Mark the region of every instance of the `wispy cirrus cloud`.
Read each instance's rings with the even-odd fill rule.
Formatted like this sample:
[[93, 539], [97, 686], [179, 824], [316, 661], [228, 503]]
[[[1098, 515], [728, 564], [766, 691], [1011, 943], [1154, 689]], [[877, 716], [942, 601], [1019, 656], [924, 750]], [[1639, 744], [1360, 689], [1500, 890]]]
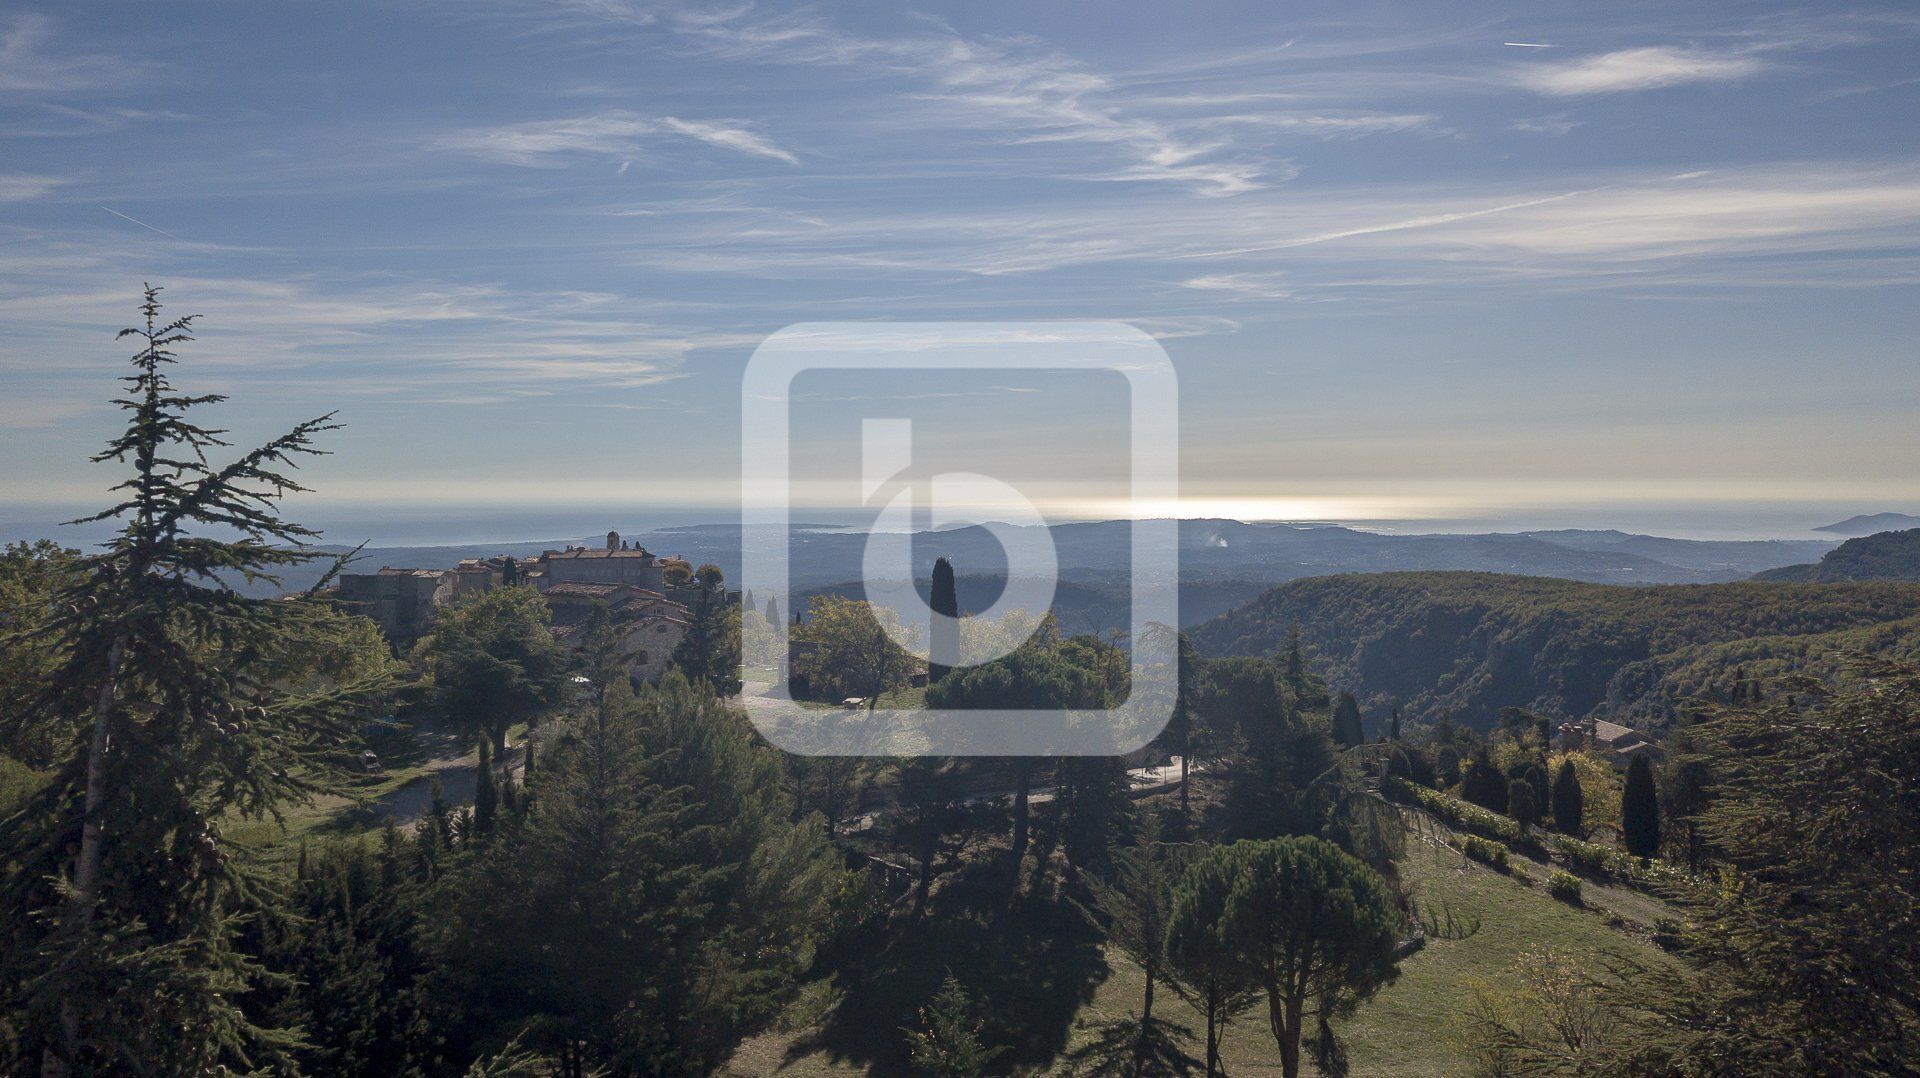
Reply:
[[138, 71], [142, 65], [99, 54], [62, 52], [54, 50], [55, 22], [43, 14], [27, 13], [0, 20], [0, 90], [23, 91], [66, 91], [95, 88], [128, 79]]
[[1648, 90], [1690, 83], [1730, 81], [1750, 77], [1764, 70], [1761, 60], [1747, 52], [1664, 46], [1620, 50], [1562, 63], [1530, 64], [1516, 71], [1515, 80], [1520, 86], [1549, 95], [1568, 96]]
[[780, 147], [741, 121], [699, 121], [670, 116], [653, 117], [622, 110], [610, 110], [591, 115], [469, 129], [442, 137], [434, 143], [437, 148], [465, 152], [505, 163], [526, 166], [549, 166], [568, 158], [585, 156], [630, 160], [651, 144], [680, 137], [746, 155], [772, 159], [799, 166], [801, 158]]
[[1103, 149], [1115, 159], [1105, 167], [1078, 169], [1083, 179], [1180, 184], [1206, 196], [1236, 195], [1270, 185], [1275, 164], [1239, 155], [1231, 140], [1176, 119], [1151, 116], [1129, 106], [1123, 87], [1114, 79], [1059, 50], [1027, 38], [973, 40], [940, 26], [925, 32], [886, 38], [848, 34], [808, 13], [767, 17], [742, 7], [727, 13], [677, 17], [679, 33], [722, 58], [791, 65], [832, 66], [908, 78], [923, 84], [903, 98], [950, 126], [998, 134], [1012, 145], [1073, 145]]
[[46, 195], [65, 182], [62, 178], [42, 175], [15, 173], [0, 173], [0, 202], [23, 201]]

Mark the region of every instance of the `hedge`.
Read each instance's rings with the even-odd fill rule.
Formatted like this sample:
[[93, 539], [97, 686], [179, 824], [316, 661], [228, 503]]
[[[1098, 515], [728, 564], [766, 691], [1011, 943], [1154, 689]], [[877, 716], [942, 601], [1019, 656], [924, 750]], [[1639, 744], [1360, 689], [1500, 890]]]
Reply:
[[1555, 898], [1577, 905], [1581, 903], [1582, 884], [1579, 878], [1567, 872], [1556, 870], [1549, 877], [1547, 883], [1548, 892]]
[[1509, 849], [1500, 843], [1469, 834], [1465, 836], [1462, 844], [1463, 852], [1470, 858], [1488, 865], [1503, 873], [1509, 871]]
[[1676, 877], [1675, 869], [1656, 859], [1641, 859], [1615, 848], [1563, 835], [1527, 836], [1513, 819], [1432, 789], [1425, 788], [1399, 778], [1389, 777], [1383, 782], [1383, 793], [1395, 800], [1416, 805], [1458, 829], [1515, 846], [1545, 837], [1570, 865], [1595, 876], [1615, 878], [1638, 885], [1650, 886], [1673, 881]]
[[1513, 845], [1525, 839], [1520, 825], [1511, 818], [1398, 778], [1387, 778], [1383, 785], [1384, 792], [1395, 800], [1416, 804], [1433, 815], [1456, 827]]

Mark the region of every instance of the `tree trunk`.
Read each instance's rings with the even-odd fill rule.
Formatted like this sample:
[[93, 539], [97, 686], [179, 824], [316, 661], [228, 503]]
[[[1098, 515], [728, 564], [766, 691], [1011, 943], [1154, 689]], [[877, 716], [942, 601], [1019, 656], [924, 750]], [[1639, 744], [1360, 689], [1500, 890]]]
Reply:
[[1220, 1074], [1219, 1059], [1219, 1041], [1218, 1036], [1221, 1005], [1221, 994], [1217, 983], [1211, 981], [1207, 984], [1205, 1001], [1206, 1021], [1205, 1070], [1207, 1078], [1216, 1078]]
[[1298, 1078], [1300, 1061], [1299, 1052], [1299, 1043], [1303, 1002], [1298, 996], [1290, 995], [1282, 1001], [1276, 993], [1269, 993], [1270, 1024], [1281, 1053], [1284, 1078]]
[[[101, 813], [105, 797], [109, 721], [117, 700], [117, 680], [125, 655], [125, 636], [116, 638], [109, 651], [106, 678], [93, 708], [93, 726], [88, 751], [81, 845], [76, 859], [70, 911], [77, 936], [84, 938], [91, 925], [97, 903], [102, 860], [103, 823]], [[80, 1047], [79, 1016], [71, 998], [63, 999], [60, 1014], [63, 1043], [63, 1059], [48, 1054], [43, 1059], [42, 1075], [58, 1076], [67, 1074], [72, 1062], [78, 1059]]]
[[1148, 970], [1146, 977], [1141, 1022], [1134, 1053], [1134, 1075], [1141, 1075], [1145, 1073], [1145, 1060], [1150, 1034], [1154, 993], [1154, 975]]
[[1012, 814], [1011, 858], [1016, 870], [1023, 859], [1029, 841], [1030, 823], [1030, 792], [1032, 769], [1030, 762], [1023, 759], [1015, 765], [1015, 793]]

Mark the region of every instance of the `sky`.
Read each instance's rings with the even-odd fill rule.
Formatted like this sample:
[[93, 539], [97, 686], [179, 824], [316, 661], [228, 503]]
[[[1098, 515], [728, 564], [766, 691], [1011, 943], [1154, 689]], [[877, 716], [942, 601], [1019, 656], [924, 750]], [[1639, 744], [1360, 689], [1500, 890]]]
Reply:
[[[758, 344], [786, 325], [816, 322], [1119, 321], [1156, 336], [1178, 370], [1183, 514], [1335, 519], [1597, 514], [1616, 506], [1819, 505], [1858, 511], [1920, 507], [1920, 9], [1910, 4], [1225, 4], [681, 5], [602, 0], [146, 5], [27, 2], [0, 11], [0, 505], [16, 513], [95, 501], [115, 475], [85, 461], [119, 422], [110, 398], [143, 280], [164, 286], [171, 313], [202, 315], [176, 379], [233, 398], [215, 417], [248, 439], [330, 410], [347, 426], [304, 474], [323, 503], [431, 513], [441, 507], [738, 503], [742, 372]], [[912, 381], [825, 378], [792, 404], [823, 440], [877, 413], [960, 421], [967, 469], [1034, 484], [1041, 505], [1100, 515], [1109, 486], [1078, 486], [1072, 467], [1089, 446], [1125, 445], [1124, 394], [1080, 392], [1074, 379], [971, 371]]]

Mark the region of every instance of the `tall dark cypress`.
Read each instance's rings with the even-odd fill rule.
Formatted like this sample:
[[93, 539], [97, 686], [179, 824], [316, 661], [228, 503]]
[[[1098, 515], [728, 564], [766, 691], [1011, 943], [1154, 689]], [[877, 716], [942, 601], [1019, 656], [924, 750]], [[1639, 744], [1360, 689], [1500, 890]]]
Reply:
[[767, 600], [765, 610], [765, 618], [770, 626], [782, 625], [780, 610], [777, 597], [770, 596]]
[[1633, 757], [1628, 768], [1622, 802], [1622, 836], [1628, 851], [1638, 856], [1651, 857], [1658, 854], [1660, 846], [1660, 828], [1658, 799], [1651, 764], [1643, 752]]
[[1365, 737], [1361, 713], [1356, 699], [1350, 691], [1339, 694], [1332, 716], [1332, 734], [1342, 747], [1350, 748], [1364, 743]]
[[936, 617], [932, 619], [930, 630], [929, 669], [928, 679], [930, 684], [937, 682], [948, 674], [959, 658], [958, 619], [959, 613], [954, 572], [949, 559], [943, 556], [935, 561], [932, 573], [930, 606]]
[[1551, 808], [1556, 828], [1563, 833], [1571, 835], [1581, 834], [1584, 809], [1584, 795], [1572, 760], [1564, 760], [1558, 770], [1552, 789]]

